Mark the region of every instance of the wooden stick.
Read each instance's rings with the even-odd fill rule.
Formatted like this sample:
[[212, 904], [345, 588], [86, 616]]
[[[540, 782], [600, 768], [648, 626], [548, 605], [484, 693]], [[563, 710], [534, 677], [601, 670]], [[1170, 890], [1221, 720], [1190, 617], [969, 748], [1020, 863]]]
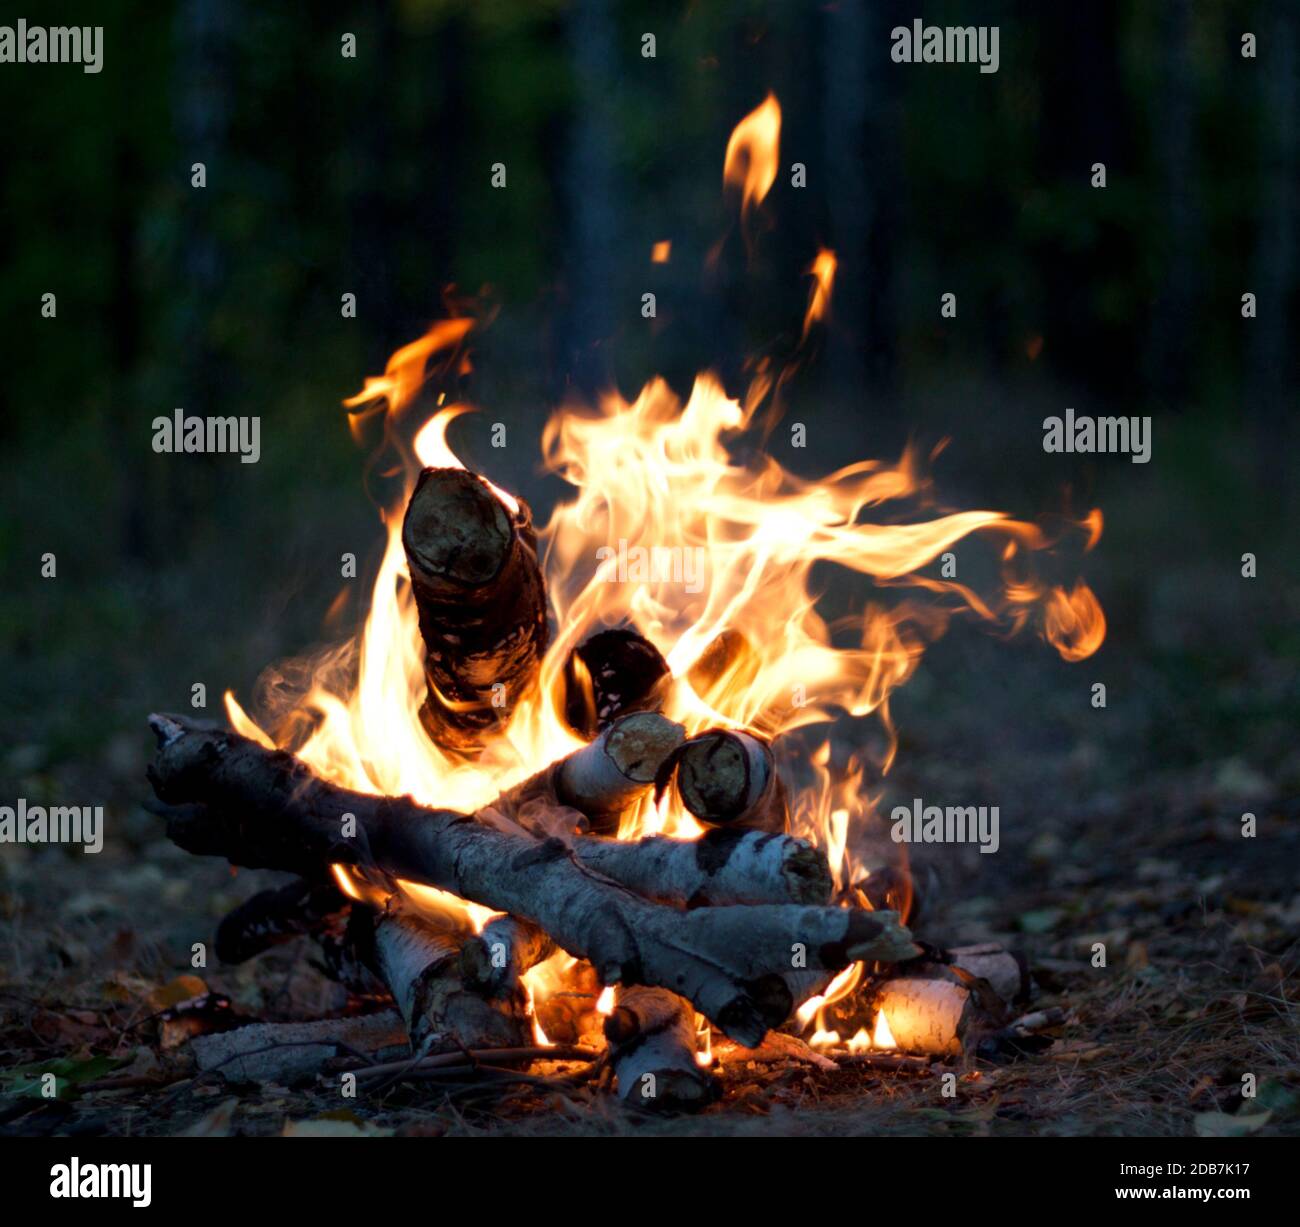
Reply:
[[169, 837], [195, 853], [222, 855], [247, 866], [313, 872], [332, 862], [358, 865], [453, 892], [463, 898], [535, 922], [569, 953], [592, 962], [602, 983], [672, 987], [736, 1041], [752, 1046], [790, 1014], [792, 997], [780, 974], [798, 960], [811, 969], [835, 970], [857, 960], [899, 961], [920, 953], [895, 913], [787, 905], [700, 908], [684, 912], [649, 902], [584, 867], [563, 842], [507, 833], [455, 812], [424, 809], [407, 798], [377, 797], [328, 785], [288, 752], [268, 750], [230, 731], [198, 728], [181, 717], [155, 715], [149, 719], [160, 745], [148, 775], [160, 799], [171, 804], [204, 803], [205, 811], [188, 810], [167, 828]]
[[528, 506], [521, 501], [516, 512], [508, 508], [484, 480], [462, 469], [432, 468], [421, 472], [407, 507], [402, 535], [426, 656], [427, 699], [421, 709], [421, 720], [431, 739], [443, 748], [469, 755], [480, 749], [487, 734], [507, 721], [516, 704], [534, 684], [548, 638], [545, 591], [536, 555], [536, 539]]
[[617, 1005], [606, 1020], [605, 1029], [621, 1100], [654, 1111], [692, 1111], [700, 1109], [717, 1097], [715, 1078], [697, 1062], [696, 1012], [677, 995], [661, 988], [632, 987], [620, 990]]

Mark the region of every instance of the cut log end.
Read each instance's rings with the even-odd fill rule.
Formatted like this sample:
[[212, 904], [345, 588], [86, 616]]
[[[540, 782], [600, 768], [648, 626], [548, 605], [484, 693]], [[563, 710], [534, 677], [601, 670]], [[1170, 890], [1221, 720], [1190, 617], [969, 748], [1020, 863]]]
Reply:
[[731, 826], [777, 832], [788, 829], [788, 802], [769, 744], [746, 732], [715, 730], [690, 739], [676, 755], [676, 781], [684, 805], [701, 822], [711, 826]]
[[514, 544], [514, 530], [507, 510], [480, 477], [463, 469], [439, 468], [423, 470], [409, 501], [403, 524], [403, 542], [408, 560], [421, 583], [431, 588], [446, 585], [450, 594], [487, 585], [503, 571]]
[[594, 634], [573, 650], [566, 663], [564, 712], [566, 723], [581, 737], [590, 740], [620, 716], [631, 712], [657, 710], [662, 704], [664, 691], [671, 677], [668, 665], [657, 649], [639, 633], [625, 628], [613, 628]]

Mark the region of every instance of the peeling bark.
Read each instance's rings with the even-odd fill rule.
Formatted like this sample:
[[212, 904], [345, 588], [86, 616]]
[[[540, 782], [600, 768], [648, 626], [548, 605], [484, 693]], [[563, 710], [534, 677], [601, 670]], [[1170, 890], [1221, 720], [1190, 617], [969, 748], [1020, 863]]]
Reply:
[[804, 840], [789, 836], [730, 829], [714, 829], [693, 842], [654, 835], [634, 842], [581, 837], [573, 841], [573, 852], [582, 863], [649, 898], [693, 907], [777, 903], [829, 905], [834, 884], [824, 853]]

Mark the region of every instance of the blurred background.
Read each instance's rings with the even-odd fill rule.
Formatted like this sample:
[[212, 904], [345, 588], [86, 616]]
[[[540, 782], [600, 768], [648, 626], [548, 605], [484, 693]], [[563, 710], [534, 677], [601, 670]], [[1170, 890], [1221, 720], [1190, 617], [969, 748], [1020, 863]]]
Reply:
[[[261, 6], [237, 0], [50, 2], [31, 21], [104, 25], [104, 70], [10, 65], [0, 70], [0, 302], [7, 342], [1, 394], [0, 797], [109, 805], [109, 847], [102, 859], [57, 849], [4, 849], [7, 918], [18, 928], [37, 919], [18, 902], [43, 864], [61, 871], [71, 914], [117, 923], [132, 899], [163, 905], [185, 875], [142, 810], [149, 710], [188, 709], [192, 684], [205, 682], [214, 719], [225, 687], [248, 698], [263, 667], [349, 631], [369, 594], [362, 582], [326, 628], [344, 549], [376, 564], [383, 536], [340, 402], [442, 313], [449, 288], [495, 312], [458, 391], [485, 411], [456, 421], [450, 437], [466, 462], [531, 500], [542, 523], [564, 486], [539, 472], [541, 427], [561, 400], [615, 384], [628, 398], [656, 371], [685, 393], [696, 370], [716, 368], [736, 393], [747, 354], [790, 355], [797, 341], [818, 246], [839, 257], [830, 324], [787, 394], [787, 418], [809, 425], [806, 451], [773, 438], [776, 458], [806, 475], [950, 438], [933, 471], [941, 502], [1020, 515], [1101, 506], [1107, 531], [1083, 570], [1106, 610], [1110, 636], [1096, 658], [1069, 666], [1039, 642], [1002, 643], [959, 623], [897, 698], [900, 794], [1003, 806], [1003, 874], [1116, 830], [1193, 846], [1251, 803], [1293, 837], [1297, 819], [1300, 605], [1296, 540], [1297, 8], [1287, 3], [810, 3], [499, 0]], [[772, 89], [783, 107], [781, 166], [750, 262], [720, 182], [728, 133]], [[929, 23], [1000, 26], [1000, 71], [891, 63], [889, 29], [919, 16]], [[1043, 454], [1041, 420], [1070, 406], [1080, 414], [1152, 416], [1153, 460]], [[260, 415], [262, 460], [154, 454], [151, 421], [179, 407], [194, 415]], [[93, 880], [84, 861], [115, 861], [141, 879]], [[489, 447], [493, 421], [509, 425], [509, 448]], [[1104, 713], [1088, 702], [1096, 681], [1110, 688]], [[1257, 554], [1259, 578], [1241, 578], [1242, 553]], [[940, 319], [942, 293], [957, 294], [957, 318]], [[57, 580], [40, 577], [43, 553], [57, 555]], [[41, 318], [42, 294], [57, 294], [57, 319]], [[807, 187], [791, 187], [792, 162], [806, 164]], [[508, 167], [507, 189], [490, 186], [495, 162]], [[666, 239], [671, 260], [651, 264], [651, 246]], [[342, 294], [357, 295], [356, 319], [341, 317]], [[1241, 57], [1245, 31], [1257, 36], [1258, 58]], [[191, 188], [191, 164], [202, 161], [208, 186]], [[1093, 163], [1105, 163], [1107, 187], [1090, 187]], [[640, 316], [645, 292], [657, 295], [657, 318]], [[356, 34], [356, 59], [339, 54], [343, 34]]]

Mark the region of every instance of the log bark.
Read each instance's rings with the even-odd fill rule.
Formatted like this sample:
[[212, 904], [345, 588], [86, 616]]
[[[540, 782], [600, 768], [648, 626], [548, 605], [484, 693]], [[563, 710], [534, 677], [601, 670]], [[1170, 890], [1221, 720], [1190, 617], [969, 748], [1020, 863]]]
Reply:
[[490, 998], [506, 997], [518, 992], [523, 974], [555, 953], [557, 947], [548, 934], [536, 925], [513, 916], [499, 916], [489, 921], [480, 933], [467, 939], [461, 949], [461, 974], [466, 987]]
[[919, 951], [895, 914], [851, 909], [775, 905], [704, 908], [683, 912], [650, 902], [586, 868], [560, 840], [508, 834], [456, 812], [424, 809], [407, 798], [376, 797], [329, 785], [287, 752], [268, 750], [230, 731], [199, 728], [174, 715], [149, 719], [160, 744], [148, 775], [161, 801], [188, 807], [168, 826], [168, 835], [192, 853], [222, 855], [245, 866], [310, 872], [332, 862], [353, 864], [448, 890], [468, 900], [535, 922], [569, 953], [592, 962], [603, 984], [665, 986], [685, 997], [732, 1038], [751, 1047], [789, 1015], [792, 997], [781, 975], [797, 956], [811, 969], [835, 970], [857, 960], [894, 961], [915, 957]]
[[200, 1072], [217, 1071], [227, 1080], [293, 1085], [312, 1078], [328, 1060], [349, 1051], [398, 1056], [406, 1046], [407, 1034], [401, 1018], [392, 1009], [352, 1018], [319, 1020], [305, 1023], [252, 1024], [227, 1031], [195, 1037], [190, 1043]]
[[490, 1000], [466, 987], [461, 974], [461, 957], [464, 935], [390, 901], [390, 907], [374, 917], [372, 967], [388, 986], [406, 1024], [412, 1051], [420, 1055], [479, 1047], [519, 1047], [528, 1037], [525, 1000], [519, 988]]
[[873, 1004], [877, 1013], [883, 1012], [899, 1052], [933, 1055], [958, 1056], [964, 1051], [967, 1033], [972, 1029], [979, 1016], [974, 995], [967, 987], [942, 978], [903, 977], [886, 981], [877, 988]]
[[723, 828], [707, 831], [699, 840], [691, 841], [655, 836], [635, 841], [606, 840], [593, 837], [574, 839], [573, 852], [584, 865], [649, 898], [690, 907], [780, 903], [827, 905], [831, 898], [834, 883], [824, 853], [802, 838]]
[[485, 737], [508, 720], [517, 703], [534, 684], [547, 641], [546, 600], [529, 508], [521, 501], [517, 513], [510, 510], [483, 479], [462, 469], [432, 468], [421, 472], [407, 507], [402, 535], [426, 658], [427, 695], [420, 717], [430, 738], [442, 748], [469, 755], [480, 749]]
[[986, 980], [1001, 1000], [1007, 1004], [1027, 1000], [1029, 991], [1028, 969], [1024, 961], [994, 942], [977, 945], [951, 948], [945, 952], [945, 961], [975, 977]]
[[332, 923], [349, 905], [349, 899], [331, 882], [299, 878], [280, 887], [259, 892], [234, 909], [218, 924], [215, 948], [219, 961], [230, 964], [241, 963], [275, 946], [304, 935], [316, 933]]
[[615, 834], [624, 815], [647, 795], [669, 755], [683, 742], [684, 733], [680, 725], [655, 712], [635, 712], [614, 720], [596, 739], [503, 794], [492, 807], [526, 826], [531, 826], [527, 807], [541, 805], [543, 812], [562, 807], [580, 812], [597, 834]]
[[565, 667], [565, 719], [572, 729], [589, 741], [620, 716], [636, 711], [659, 710], [671, 676], [669, 667], [657, 648], [640, 634], [630, 629], [616, 628], [602, 631], [590, 637], [571, 652]]
[[768, 742], [748, 732], [714, 730], [689, 739], [673, 756], [678, 790], [687, 809], [705, 825], [776, 832], [786, 832], [789, 823], [788, 798]]
[[661, 988], [633, 987], [620, 991], [618, 1003], [605, 1022], [605, 1035], [609, 1045], [620, 1098], [625, 1102], [653, 1111], [667, 1112], [699, 1110], [717, 1097], [716, 1079], [697, 1062], [696, 1012], [677, 995]]

